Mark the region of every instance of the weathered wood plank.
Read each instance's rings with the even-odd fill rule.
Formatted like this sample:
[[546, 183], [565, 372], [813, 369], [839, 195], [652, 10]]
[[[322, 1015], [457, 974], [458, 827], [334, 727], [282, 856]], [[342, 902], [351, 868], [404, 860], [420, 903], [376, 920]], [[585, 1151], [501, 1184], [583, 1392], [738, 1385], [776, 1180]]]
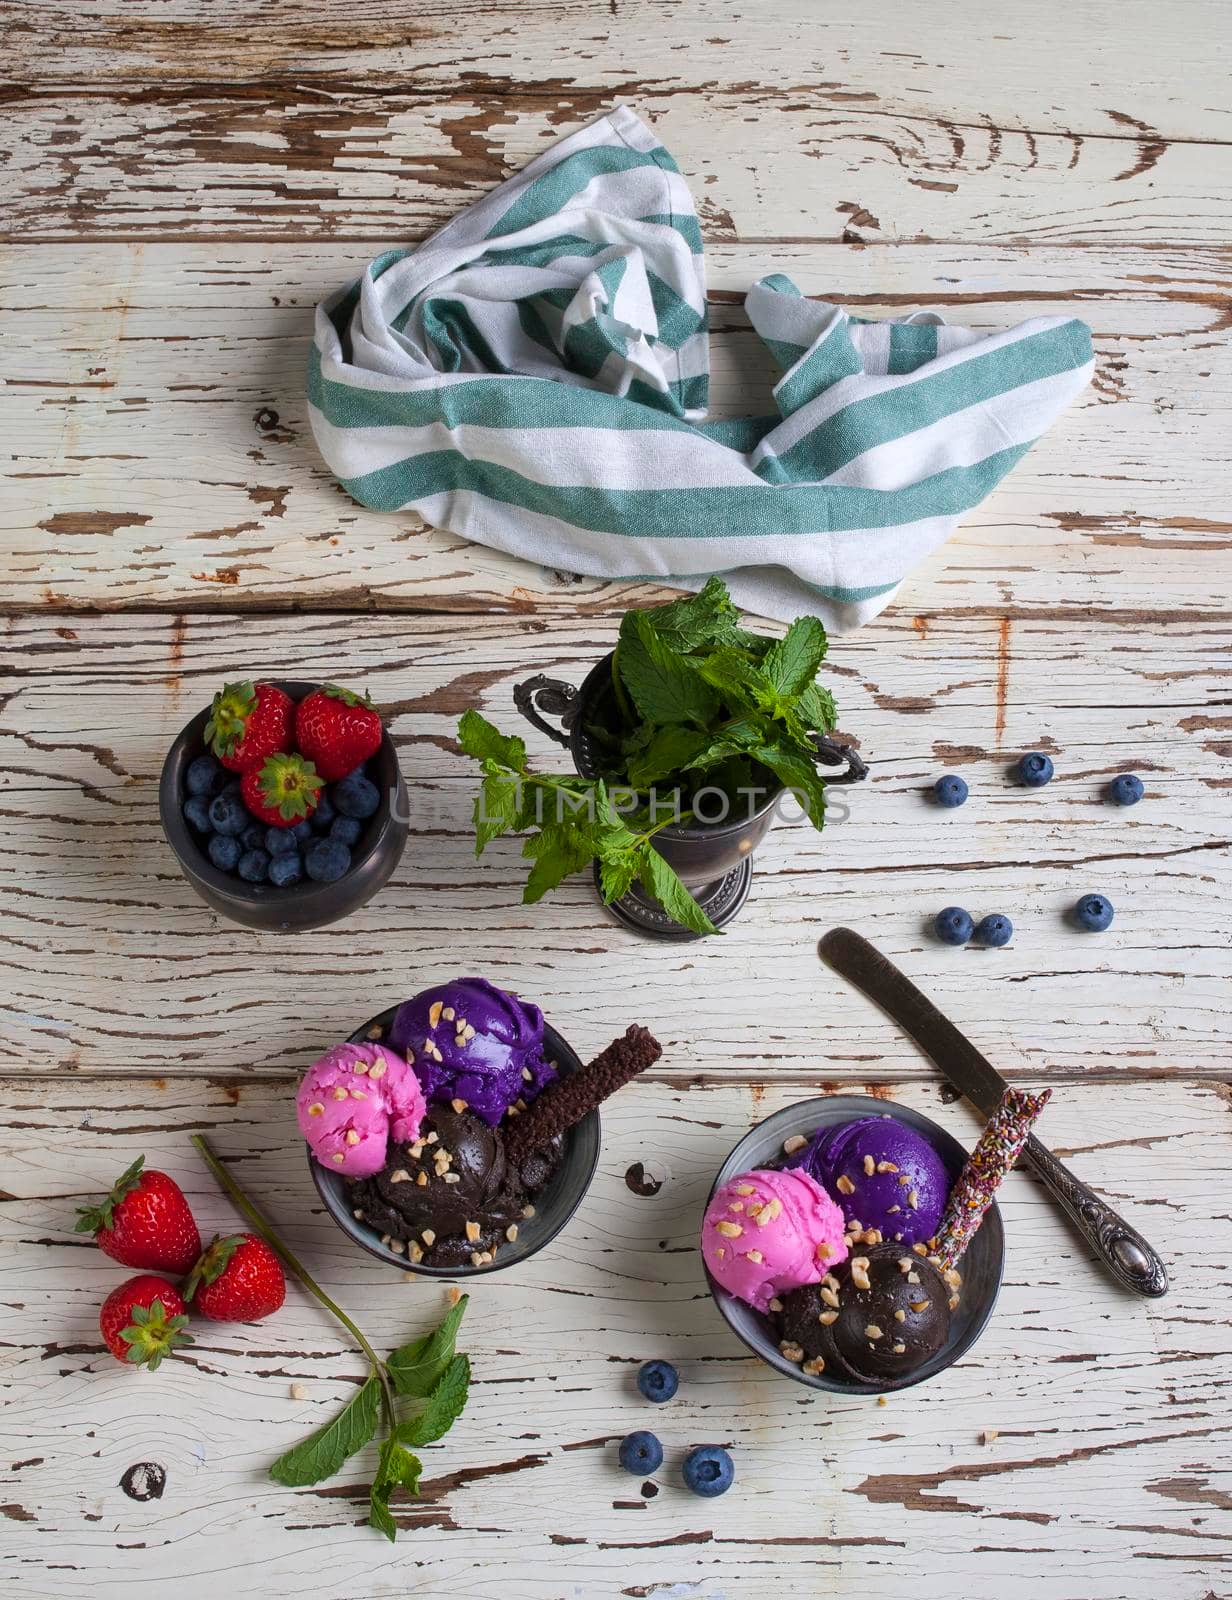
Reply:
[[[290, 1083], [28, 1080], [3, 1084], [11, 1115], [3, 1140], [8, 1541], [0, 1552], [8, 1592], [67, 1599], [162, 1582], [197, 1600], [234, 1581], [270, 1597], [465, 1593], [471, 1600], [688, 1593], [768, 1600], [783, 1588], [880, 1600], [1021, 1592], [1024, 1558], [1040, 1600], [1146, 1600], [1223, 1592], [1232, 1522], [1228, 1463], [1226, 1275], [1232, 1224], [1211, 1200], [1232, 1178], [1232, 1136], [1225, 1093], [1190, 1083], [1065, 1087], [1045, 1113], [1045, 1137], [1153, 1236], [1175, 1269], [1170, 1297], [1152, 1305], [1122, 1295], [1090, 1264], [1034, 1181], [1015, 1175], [1005, 1189], [1008, 1270], [997, 1312], [972, 1357], [941, 1379], [879, 1405], [863, 1400], [811, 1399], [745, 1354], [708, 1302], [693, 1240], [717, 1162], [754, 1119], [797, 1097], [786, 1087], [636, 1085], [605, 1110], [601, 1171], [581, 1212], [547, 1253], [476, 1287], [464, 1331], [476, 1378], [467, 1414], [443, 1443], [427, 1448], [423, 1498], [398, 1511], [404, 1532], [393, 1550], [362, 1526], [362, 1462], [331, 1486], [291, 1493], [265, 1480], [267, 1463], [349, 1395], [361, 1369], [340, 1330], [292, 1285], [284, 1311], [259, 1326], [201, 1326], [191, 1355], [147, 1376], [121, 1370], [97, 1347], [96, 1308], [122, 1271], [70, 1232], [74, 1210], [137, 1153], [182, 1179], [204, 1229], [232, 1227], [235, 1219], [188, 1147], [188, 1131], [202, 1126], [299, 1255], [385, 1349], [439, 1315], [440, 1291], [403, 1282], [352, 1250], [318, 1209], [290, 1115]], [[684, 1449], [702, 1441], [728, 1442], [738, 1462], [736, 1487], [714, 1504], [688, 1498], [676, 1478]], [[615, 1467], [616, 1440], [653, 1425], [668, 1450], [656, 1497]], [[632, 1386], [636, 1364], [654, 1355], [676, 1361], [683, 1377], [678, 1399], [650, 1416]], [[926, 1083], [892, 1091], [971, 1141], [977, 1119]], [[137, 1504], [119, 1486], [127, 1468], [147, 1460], [166, 1468], [163, 1497]], [[654, 1198], [633, 1195], [622, 1177], [632, 1162], [648, 1163], [666, 1179]]]
[[[699, 195], [711, 238], [856, 238], [1221, 241], [1228, 231], [1229, 116], [1216, 43], [1227, 22], [1206, 0], [1170, 6], [1166, 25], [1146, 0], [1122, 7], [1093, 54], [1089, 19], [1062, 0], [1031, 0], [1008, 31], [935, 1], [916, 6], [905, 38], [899, 6], [882, 0], [846, 16], [799, 0], [765, 11], [708, 0], [665, 6], [656, 0], [475, 10], [473, 5], [402, 3], [359, 16], [347, 4], [270, 6], [231, 3], [127, 6], [120, 20], [104, 7], [6, 7], [13, 20], [3, 39], [16, 147], [6, 177], [5, 231], [31, 239], [98, 237], [390, 238], [423, 234], [559, 135], [626, 98], [653, 121]], [[1140, 70], [1147, 39], [1153, 67]]]
[[[23, 247], [5, 252], [0, 302], [12, 332], [5, 342], [0, 409], [13, 460], [0, 474], [0, 607], [372, 607], [525, 611], [623, 607], [631, 589], [541, 570], [423, 526], [414, 515], [376, 515], [353, 504], [329, 480], [307, 428], [302, 378], [313, 303], [361, 266], [364, 250], [343, 245], [282, 246]], [[709, 253], [715, 306], [714, 411], [722, 416], [770, 407], [771, 366], [736, 302], [755, 279], [775, 266], [792, 274], [806, 293], [831, 295], [872, 316], [936, 304], [954, 320], [996, 329], [1027, 315], [1078, 311], [1095, 329], [1098, 380], [946, 547], [911, 576], [899, 604], [924, 612], [1098, 611], [1110, 620], [1163, 609], [1222, 614], [1227, 597], [1213, 567], [1232, 547], [1225, 495], [1226, 416], [1232, 403], [1232, 372], [1222, 327], [1228, 315], [1228, 258], [1217, 252], [916, 247], [791, 246], [767, 251], [721, 244]]]
[[[612, 622], [468, 619], [463, 635], [450, 618], [300, 616], [296, 618], [110, 616], [8, 621], [0, 743], [4, 806], [2, 1062], [33, 1071], [258, 1072], [298, 1067], [365, 1017], [466, 964], [536, 998], [581, 1050], [602, 1045], [631, 1006], [668, 1042], [665, 1074], [793, 1082], [888, 1079], [930, 1072], [893, 1027], [818, 965], [814, 941], [829, 925], [853, 923], [885, 946], [1016, 1074], [1226, 1074], [1229, 1048], [1227, 626], [1159, 624], [1154, 647], [1118, 627], [1043, 620], [885, 619], [833, 647], [831, 672], [844, 726], [874, 763], [874, 776], [821, 835], [781, 821], [759, 851], [752, 901], [726, 938], [683, 947], [651, 947], [609, 921], [580, 877], [535, 908], [519, 904], [525, 868], [512, 841], [473, 861], [469, 815], [475, 777], [452, 747], [457, 715], [475, 703], [512, 729], [511, 685], [539, 670], [577, 680], [614, 637]], [[183, 881], [158, 827], [155, 783], [170, 738], [224, 678], [242, 672], [364, 682], [387, 713], [413, 795], [412, 839], [395, 880], [360, 916], [285, 944], [217, 921]], [[1019, 931], [1006, 951], [946, 950], [926, 935], [932, 914], [950, 902], [1011, 915]], [[1082, 935], [1065, 925], [1064, 911], [1088, 889], [1109, 893], [1119, 913], [1108, 935]], [[1018, 751], [1053, 749], [1059, 776], [1045, 791], [1019, 789], [1004, 774]], [[1149, 798], [1131, 812], [1101, 802], [1101, 784], [1122, 768], [1143, 773]], [[937, 773], [959, 766], [973, 796], [961, 812], [942, 812], [924, 798]]]

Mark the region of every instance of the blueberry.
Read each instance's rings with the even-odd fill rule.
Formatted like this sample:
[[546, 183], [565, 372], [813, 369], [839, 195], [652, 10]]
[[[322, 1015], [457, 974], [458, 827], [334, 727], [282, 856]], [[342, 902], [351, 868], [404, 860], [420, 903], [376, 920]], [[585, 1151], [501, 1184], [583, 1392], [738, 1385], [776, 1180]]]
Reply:
[[630, 1434], [623, 1439], [619, 1448], [619, 1459], [621, 1467], [626, 1471], [637, 1476], [647, 1476], [658, 1470], [663, 1460], [663, 1450], [660, 1440], [652, 1431], [640, 1430]]
[[937, 914], [933, 924], [936, 937], [944, 943], [957, 946], [968, 942], [974, 930], [974, 922], [969, 913], [961, 907], [951, 906], [945, 908]]
[[223, 786], [227, 776], [226, 770], [212, 755], [202, 755], [194, 760], [188, 767], [185, 777], [185, 789], [189, 795], [210, 798]]
[[291, 854], [276, 855], [269, 861], [269, 881], [277, 887], [284, 887], [301, 881], [303, 874], [303, 865], [298, 852]]
[[272, 858], [298, 851], [298, 841], [294, 829], [270, 826], [263, 833], [263, 846]]
[[327, 790], [322, 790], [319, 795], [317, 806], [312, 815], [311, 826], [314, 832], [319, 833], [327, 832], [337, 813]]
[[990, 914], [982, 918], [975, 928], [973, 936], [976, 942], [989, 947], [998, 948], [1007, 945], [1013, 935], [1013, 925], [1009, 918], [1001, 914]]
[[677, 1391], [679, 1382], [677, 1370], [670, 1363], [660, 1360], [654, 1360], [641, 1365], [637, 1375], [637, 1386], [643, 1397], [654, 1403], [661, 1403], [671, 1400]]
[[216, 833], [209, 839], [208, 854], [211, 862], [222, 871], [229, 872], [234, 870], [240, 858], [241, 848], [238, 839], [232, 834]]
[[967, 800], [969, 792], [967, 783], [959, 775], [947, 774], [936, 780], [933, 791], [937, 802], [945, 808], [954, 808], [960, 806]]
[[683, 1477], [686, 1487], [696, 1494], [705, 1497], [714, 1497], [725, 1493], [730, 1487], [734, 1478], [734, 1465], [728, 1451], [718, 1446], [701, 1446], [690, 1452], [683, 1463]]
[[304, 858], [304, 865], [308, 876], [317, 882], [330, 883], [337, 881], [349, 870], [351, 863], [351, 854], [349, 849], [339, 841], [331, 838], [321, 838], [311, 845]]
[[289, 833], [301, 845], [313, 836], [314, 832], [311, 819], [306, 817], [297, 822], [289, 829], [277, 831]]
[[207, 833], [212, 831], [209, 813], [209, 802], [204, 795], [194, 794], [185, 801], [182, 808], [184, 817], [198, 832]]
[[253, 848], [247, 850], [238, 860], [238, 874], [245, 882], [260, 883], [266, 880], [270, 863], [270, 856], [263, 848]]
[[336, 817], [330, 827], [329, 837], [339, 841], [349, 848], [353, 847], [357, 841], [362, 831], [362, 824], [358, 819], [347, 816]]
[[337, 811], [348, 817], [362, 819], [372, 816], [380, 806], [380, 790], [359, 771], [350, 774], [334, 786], [333, 801]]
[[1103, 896], [1095, 893], [1085, 895], [1079, 900], [1074, 908], [1074, 919], [1083, 930], [1096, 932], [1103, 931], [1111, 925], [1114, 917], [1114, 910], [1109, 900]]
[[266, 830], [260, 823], [252, 822], [244, 829], [240, 837], [245, 852], [264, 848]]
[[1043, 752], [1032, 752], [1021, 756], [1017, 766], [1018, 777], [1023, 784], [1032, 787], [1043, 786], [1051, 780], [1054, 774], [1054, 766], [1052, 760]]
[[238, 794], [232, 792], [228, 789], [214, 798], [210, 805], [209, 814], [211, 824], [218, 834], [238, 837], [248, 825], [250, 818]]
[[1140, 778], [1132, 774], [1121, 774], [1116, 777], [1108, 787], [1108, 796], [1116, 804], [1122, 806], [1131, 806], [1137, 804], [1144, 796], [1144, 786]]

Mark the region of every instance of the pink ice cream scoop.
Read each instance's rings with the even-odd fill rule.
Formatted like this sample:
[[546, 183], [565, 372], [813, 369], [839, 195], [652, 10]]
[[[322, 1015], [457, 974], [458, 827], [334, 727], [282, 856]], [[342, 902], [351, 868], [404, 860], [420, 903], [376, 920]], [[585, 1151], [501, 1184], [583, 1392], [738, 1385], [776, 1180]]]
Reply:
[[312, 1065], [301, 1082], [297, 1096], [297, 1120], [316, 1161], [351, 1178], [370, 1177], [385, 1166], [390, 1139], [397, 1143], [414, 1141], [426, 1111], [423, 1091], [413, 1069], [403, 1056], [380, 1044], [344, 1044], [334, 1047]]
[[729, 1179], [714, 1194], [704, 1216], [701, 1241], [704, 1261], [713, 1278], [728, 1292], [765, 1313], [772, 1299], [796, 1288], [818, 1282], [847, 1256], [843, 1213], [813, 1176], [801, 1170], [755, 1169]]

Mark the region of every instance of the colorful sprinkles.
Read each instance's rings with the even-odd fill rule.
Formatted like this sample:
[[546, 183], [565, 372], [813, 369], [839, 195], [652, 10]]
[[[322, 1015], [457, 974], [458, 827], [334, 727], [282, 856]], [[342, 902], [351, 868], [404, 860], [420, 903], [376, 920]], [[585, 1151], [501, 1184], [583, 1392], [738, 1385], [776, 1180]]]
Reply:
[[937, 1236], [935, 1253], [943, 1269], [952, 1269], [966, 1250], [1004, 1178], [1013, 1167], [1035, 1121], [1051, 1097], [1051, 1088], [1035, 1094], [1009, 1087], [1005, 1093], [952, 1188]]

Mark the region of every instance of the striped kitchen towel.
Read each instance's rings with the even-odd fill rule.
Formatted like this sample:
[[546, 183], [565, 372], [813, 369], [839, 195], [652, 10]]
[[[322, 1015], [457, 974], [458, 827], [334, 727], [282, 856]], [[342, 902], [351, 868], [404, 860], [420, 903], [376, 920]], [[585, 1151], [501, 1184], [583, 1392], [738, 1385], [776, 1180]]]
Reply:
[[1088, 382], [1093, 368], [1089, 330], [1078, 320], [1044, 316], [991, 335], [948, 326], [933, 312], [873, 323], [802, 295], [777, 273], [752, 286], [745, 301], [750, 321], [780, 369], [775, 415], [707, 421], [709, 352], [702, 239], [690, 194], [669, 154], [637, 117], [623, 107], [555, 145], [416, 249], [390, 252], [372, 261], [359, 281], [318, 307], [309, 377], [311, 425], [326, 462], [352, 497], [375, 510], [413, 508], [430, 522], [549, 567], [609, 578], [645, 577], [690, 588], [719, 572], [743, 606], [782, 619], [809, 610], [841, 632], [879, 613], [914, 563], [938, 546]]

